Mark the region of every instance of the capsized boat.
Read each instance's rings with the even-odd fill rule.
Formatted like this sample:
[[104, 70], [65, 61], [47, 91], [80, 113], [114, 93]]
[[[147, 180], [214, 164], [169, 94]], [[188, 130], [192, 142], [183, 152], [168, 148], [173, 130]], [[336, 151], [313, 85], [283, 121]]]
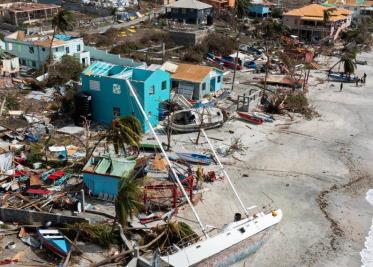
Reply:
[[42, 246], [48, 249], [54, 253], [61, 257], [66, 257], [69, 252], [71, 248], [70, 243], [60, 231], [56, 229], [43, 229], [39, 228], [37, 231], [38, 236], [40, 240]]
[[275, 121], [273, 120], [275, 120], [273, 116], [263, 113], [257, 112], [253, 112], [253, 117], [261, 119], [266, 122], [271, 122], [271, 123]]
[[[160, 257], [164, 264], [168, 264], [168, 266], [183, 267], [195, 266], [199, 264], [206, 267], [205, 263], [210, 259], [217, 257], [221, 252], [229, 250], [236, 245], [277, 224], [282, 220], [282, 213], [281, 209], [274, 209], [256, 212], [250, 215], [251, 208], [247, 208], [242, 201], [232, 181], [224, 168], [203, 128], [201, 131], [210, 147], [214, 157], [221, 169], [245, 214], [244, 218], [235, 215], [235, 220], [216, 234], [211, 236], [200, 218], [179, 177], [161, 143], [144, 109], [143, 108], [129, 79], [126, 80], [127, 85], [135, 99], [136, 103], [156, 140], [159, 145], [176, 183], [181, 191], [202, 231], [203, 235], [196, 243], [185, 242], [180, 244], [173, 244], [170, 251], [168, 251]], [[233, 258], [238, 260], [239, 256]]]
[[243, 120], [247, 122], [252, 123], [258, 125], [263, 123], [264, 122], [263, 119], [259, 118], [257, 118], [245, 112], [237, 112], [238, 116]]
[[212, 159], [210, 158], [212, 157], [203, 154], [197, 153], [176, 153], [177, 157], [181, 159], [191, 163], [207, 165], [211, 164]]
[[[194, 109], [189, 109], [177, 111], [171, 114], [170, 124], [165, 126], [170, 127], [174, 132], [183, 133], [196, 132], [200, 130], [200, 128], [206, 129], [210, 129], [219, 127], [223, 125], [224, 121], [224, 116], [222, 110], [218, 108], [192, 108]], [[167, 120], [164, 121], [167, 123]]]
[[330, 72], [328, 75], [328, 79], [329, 81], [340, 82], [353, 83], [360, 79], [357, 77], [359, 76], [352, 74], [348, 75], [344, 73], [336, 72]]

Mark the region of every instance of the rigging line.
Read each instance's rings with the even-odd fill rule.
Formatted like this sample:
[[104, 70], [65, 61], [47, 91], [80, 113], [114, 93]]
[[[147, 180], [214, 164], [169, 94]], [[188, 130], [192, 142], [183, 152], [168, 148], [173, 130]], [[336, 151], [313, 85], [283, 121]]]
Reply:
[[224, 175], [227, 179], [233, 191], [241, 206], [244, 211], [246, 216], [249, 217], [249, 215], [248, 211], [242, 201], [234, 185], [229, 176], [225, 170], [217, 154], [216, 153], [214, 148], [204, 129], [200, 129], [203, 134], [210, 147], [217, 162], [220, 167], [220, 168]]
[[161, 150], [164, 155], [170, 169], [173, 175], [176, 180], [179, 187], [187, 201], [195, 217], [199, 223], [200, 226], [205, 237], [207, 238], [209, 237], [203, 224], [191, 201], [182, 184], [173, 167], [173, 165], [167, 155], [160, 140], [155, 131], [140, 102], [135, 92], [129, 79], [125, 80], [127, 84], [129, 89], [134, 97], [137, 104], [140, 109], [143, 116], [149, 126], [149, 127], [157, 142], [160, 147]]

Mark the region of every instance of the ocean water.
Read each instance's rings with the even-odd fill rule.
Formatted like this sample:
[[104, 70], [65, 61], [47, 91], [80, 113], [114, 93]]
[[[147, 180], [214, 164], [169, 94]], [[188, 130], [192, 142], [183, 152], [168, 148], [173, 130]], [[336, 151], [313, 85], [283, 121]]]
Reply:
[[[372, 219], [372, 224], [370, 228], [370, 230], [366, 239], [365, 244], [364, 242], [365, 248], [360, 252], [362, 264], [361, 266], [364, 267], [372, 267], [373, 265], [373, 221]], [[371, 189], [367, 192], [366, 196], [366, 200], [373, 206], [373, 189]]]

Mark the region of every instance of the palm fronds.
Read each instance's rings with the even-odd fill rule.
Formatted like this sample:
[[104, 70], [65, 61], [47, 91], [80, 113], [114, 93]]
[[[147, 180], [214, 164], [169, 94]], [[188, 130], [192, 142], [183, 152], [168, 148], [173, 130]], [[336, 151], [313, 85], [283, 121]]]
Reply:
[[122, 178], [121, 183], [120, 181], [118, 193], [115, 203], [116, 217], [117, 215], [118, 220], [122, 226], [127, 226], [128, 222], [128, 219], [132, 219], [134, 215], [142, 209], [144, 205], [140, 201], [142, 197], [142, 193], [141, 186], [139, 181], [132, 178]]
[[81, 237], [84, 239], [97, 244], [103, 247], [109, 247], [109, 245], [114, 243], [117, 238], [113, 232], [112, 233], [112, 228], [110, 225], [106, 224], [96, 224], [94, 225], [87, 222], [82, 222], [84, 223], [78, 223], [72, 224], [67, 226], [68, 229], [72, 231], [78, 231], [81, 233]]
[[108, 135], [108, 140], [113, 143], [114, 148], [116, 153], [118, 154], [120, 149], [124, 149], [125, 145], [128, 145], [138, 147], [141, 140], [142, 134], [142, 128], [140, 123], [136, 117], [132, 116], [124, 116], [126, 117], [119, 118], [113, 121], [112, 125], [112, 129], [110, 131]]

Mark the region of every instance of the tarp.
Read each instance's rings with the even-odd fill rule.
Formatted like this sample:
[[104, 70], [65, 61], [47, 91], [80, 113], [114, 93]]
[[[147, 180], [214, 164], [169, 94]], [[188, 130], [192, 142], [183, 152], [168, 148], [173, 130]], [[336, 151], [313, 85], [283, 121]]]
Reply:
[[0, 171], [3, 173], [11, 169], [12, 168], [13, 154], [9, 152], [5, 153], [0, 155]]

